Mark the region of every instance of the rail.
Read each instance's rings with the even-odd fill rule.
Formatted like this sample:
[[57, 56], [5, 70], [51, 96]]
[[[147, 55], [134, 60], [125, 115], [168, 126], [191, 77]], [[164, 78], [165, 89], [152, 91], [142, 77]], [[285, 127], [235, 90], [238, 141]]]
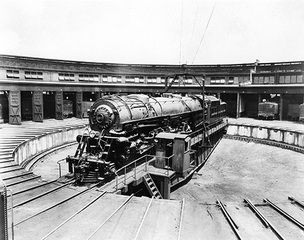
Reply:
[[71, 196], [46, 208], [34, 214], [27, 217], [16, 223], [15, 224], [14, 226], [20, 225], [20, 224], [25, 222], [39, 215], [48, 211], [49, 210], [59, 206], [60, 205], [65, 203], [74, 198], [75, 198], [80, 195], [90, 190], [92, 188], [88, 188], [83, 190], [82, 190]]
[[61, 223], [55, 228], [47, 234], [42, 238], [40, 239], [43, 240], [47, 238], [53, 234], [54, 232], [60, 228], [69, 221], [77, 215], [79, 214], [95, 202], [100, 198], [106, 194], [106, 192], [102, 192], [102, 193], [88, 203], [72, 215], [64, 221]]
[[288, 199], [294, 202], [299, 205], [303, 208], [304, 208], [304, 204], [300, 201], [296, 199], [293, 197], [289, 196]]
[[154, 196], [153, 196], [150, 201], [148, 207], [147, 207], [144, 215], [141, 221], [140, 225], [134, 238], [134, 240], [136, 240], [138, 237], [141, 230], [143, 224], [145, 220], [149, 210], [154, 199], [155, 199]]
[[182, 225], [183, 221], [184, 214], [185, 204], [185, 198], [183, 198], [182, 201], [181, 207], [180, 220], [179, 227], [178, 236], [178, 240], [182, 239], [181, 238]]
[[[131, 178], [137, 180], [137, 177], [140, 172], [148, 172], [148, 166], [150, 165], [158, 159], [165, 159], [165, 166], [169, 166], [169, 162], [171, 158], [175, 155], [168, 156], [170, 157], [165, 157], [150, 155], [145, 155], [141, 157], [126, 165], [119, 169], [115, 172], [115, 179], [116, 183], [115, 188], [117, 190], [119, 189], [119, 185], [122, 184], [123, 186], [127, 185], [127, 179]], [[167, 177], [168, 175], [169, 177], [169, 171], [170, 171], [169, 167], [165, 167]], [[133, 170], [133, 174], [128, 175], [128, 173], [132, 172]]]
[[266, 228], [270, 227], [269, 226], [269, 223], [268, 223], [266, 218], [263, 215], [256, 207], [249, 199], [244, 199], [244, 202], [248, 204], [248, 205], [251, 209], [257, 216]]
[[111, 217], [112, 219], [112, 215], [113, 216], [124, 206], [132, 199], [134, 195], [133, 194], [127, 198], [112, 214], [103, 222], [91, 233], [92, 234], [85, 239], [88, 240], [92, 238], [99, 230], [104, 224], [110, 220]]
[[242, 239], [238, 231], [239, 227], [235, 222], [231, 216], [228, 212], [225, 207], [221, 201], [217, 199], [217, 201], [216, 201], [218, 205], [222, 211], [224, 215], [232, 229], [238, 239], [240, 240]]
[[289, 214], [275, 204], [271, 201], [269, 199], [265, 198], [264, 201], [265, 202], [267, 203], [274, 209], [279, 213], [285, 217], [287, 219], [296, 225], [303, 230], [304, 230], [304, 224], [299, 221]]
[[282, 235], [274, 226], [256, 207], [256, 205], [252, 204], [250, 200], [248, 199], [244, 199], [244, 200], [249, 206], [252, 210], [258, 217], [266, 228], [270, 227], [270, 228], [273, 232], [279, 239], [284, 240], [284, 237]]

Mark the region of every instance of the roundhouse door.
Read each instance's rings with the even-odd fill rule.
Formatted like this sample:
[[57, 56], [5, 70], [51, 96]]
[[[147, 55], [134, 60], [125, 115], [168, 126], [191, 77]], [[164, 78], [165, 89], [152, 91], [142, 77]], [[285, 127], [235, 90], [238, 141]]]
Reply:
[[61, 91], [57, 91], [56, 94], [55, 101], [56, 109], [55, 118], [58, 120], [63, 120], [63, 92]]
[[82, 90], [81, 92], [77, 92], [76, 95], [76, 117], [78, 118], [82, 118], [82, 107], [83, 95]]
[[32, 98], [33, 110], [33, 121], [36, 122], [42, 122], [43, 120], [43, 95], [42, 91], [34, 91], [33, 94]]
[[10, 91], [9, 94], [9, 123], [15, 125], [20, 125], [21, 123], [21, 96], [20, 91]]

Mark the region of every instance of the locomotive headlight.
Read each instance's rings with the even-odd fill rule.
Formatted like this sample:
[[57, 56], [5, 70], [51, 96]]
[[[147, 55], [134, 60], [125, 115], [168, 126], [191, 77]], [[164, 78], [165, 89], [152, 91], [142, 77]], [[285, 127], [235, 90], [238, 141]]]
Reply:
[[97, 136], [97, 132], [94, 131], [90, 131], [90, 135], [89, 133], [90, 138], [93, 138]]
[[105, 118], [104, 114], [100, 113], [97, 113], [96, 116], [96, 121], [99, 123], [103, 123]]

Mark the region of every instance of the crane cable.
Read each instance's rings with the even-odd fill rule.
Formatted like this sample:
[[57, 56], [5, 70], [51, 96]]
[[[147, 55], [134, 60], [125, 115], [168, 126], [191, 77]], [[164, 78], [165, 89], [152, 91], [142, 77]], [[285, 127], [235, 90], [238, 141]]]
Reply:
[[179, 64], [181, 64], [181, 59], [182, 45], [183, 30], [183, 0], [182, 2], [181, 17], [181, 29], [180, 44], [180, 49], [179, 60]]
[[214, 11], [216, 4], [217, 3], [215, 3], [211, 13], [205, 29], [204, 32], [204, 33], [202, 37], [198, 48], [195, 55], [193, 60], [192, 63], [192, 65], [195, 60], [198, 52], [201, 46], [201, 45], [206, 33], [206, 31], [208, 27]]
[[[194, 32], [196, 27], [198, 12], [200, 5], [200, 1], [199, 4], [197, 8], [196, 9], [195, 20], [193, 26], [192, 32], [191, 34], [191, 38], [189, 43], [187, 52], [187, 56], [189, 56], [190, 48], [192, 43]], [[188, 60], [188, 57], [187, 58]]]

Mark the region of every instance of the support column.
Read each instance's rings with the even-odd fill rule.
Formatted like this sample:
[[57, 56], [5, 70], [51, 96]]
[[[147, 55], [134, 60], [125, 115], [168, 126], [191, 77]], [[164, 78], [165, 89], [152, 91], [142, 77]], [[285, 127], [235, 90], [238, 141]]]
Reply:
[[76, 118], [83, 118], [82, 109], [83, 96], [83, 92], [81, 91], [77, 92], [76, 93]]
[[34, 91], [32, 97], [32, 101], [33, 117], [33, 121], [36, 122], [43, 122], [43, 95], [42, 91]]
[[261, 96], [261, 94], [258, 94], [258, 104], [262, 101]]
[[165, 177], [164, 179], [163, 186], [163, 198], [166, 199], [170, 199], [170, 181], [169, 177]]
[[55, 106], [56, 104], [55, 110], [56, 108], [55, 113], [55, 119], [59, 120], [63, 120], [63, 92], [61, 91], [56, 91], [55, 100]]
[[284, 109], [283, 103], [284, 105], [283, 96], [284, 98], [283, 94], [280, 94], [280, 99], [279, 114], [279, 120], [282, 121], [283, 119], [283, 107]]
[[236, 114], [236, 118], [239, 118], [240, 116], [240, 104], [241, 100], [240, 97], [240, 93], [237, 93], [237, 99]]
[[10, 91], [9, 94], [9, 123], [15, 125], [20, 125], [21, 123], [21, 95], [20, 91]]

